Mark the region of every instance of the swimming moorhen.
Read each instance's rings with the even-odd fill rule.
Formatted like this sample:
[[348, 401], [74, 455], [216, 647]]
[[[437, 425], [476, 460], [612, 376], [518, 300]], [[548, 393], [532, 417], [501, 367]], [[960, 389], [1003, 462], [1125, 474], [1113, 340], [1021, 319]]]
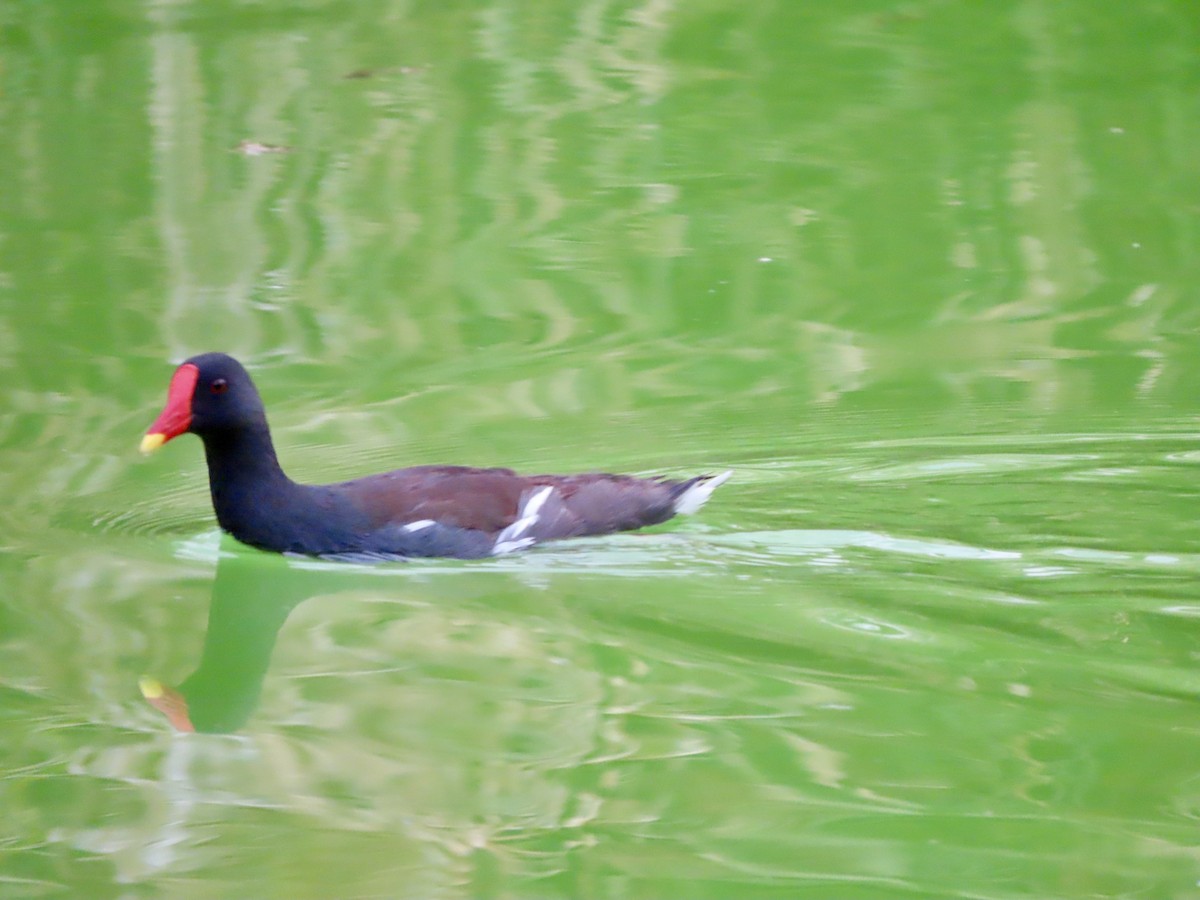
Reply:
[[220, 527], [242, 542], [264, 550], [354, 560], [442, 557], [476, 558], [512, 552], [546, 540], [635, 529], [698, 510], [731, 472], [676, 480], [608, 474], [546, 475], [521, 476], [508, 469], [429, 465], [402, 469], [331, 485], [302, 485], [288, 478], [277, 460], [260, 395], [241, 363], [220, 352], [191, 357], [177, 368], [169, 385], [167, 403], [140, 443], [145, 454], [187, 431], [198, 435], [204, 443], [213, 505]]

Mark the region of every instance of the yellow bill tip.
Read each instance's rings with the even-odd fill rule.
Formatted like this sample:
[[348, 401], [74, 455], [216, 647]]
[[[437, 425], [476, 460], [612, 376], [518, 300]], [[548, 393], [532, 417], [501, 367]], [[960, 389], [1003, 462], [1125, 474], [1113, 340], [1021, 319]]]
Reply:
[[165, 693], [165, 689], [161, 682], [149, 676], [142, 676], [139, 680], [139, 688], [144, 698], [148, 700], [160, 699]]
[[142, 439], [140, 445], [140, 452], [144, 454], [149, 454], [160, 448], [166, 441], [166, 436], [161, 433], [148, 433]]

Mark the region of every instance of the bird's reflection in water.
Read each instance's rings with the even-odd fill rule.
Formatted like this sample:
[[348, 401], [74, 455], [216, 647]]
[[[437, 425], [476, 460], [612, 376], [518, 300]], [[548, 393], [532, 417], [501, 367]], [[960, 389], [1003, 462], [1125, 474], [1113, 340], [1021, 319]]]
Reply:
[[363, 587], [365, 581], [378, 585], [377, 577], [360, 567], [332, 564], [305, 566], [283, 557], [244, 551], [232, 555], [220, 554], [213, 586], [208, 621], [200, 662], [195, 671], [174, 688], [152, 677], [143, 677], [139, 683], [144, 698], [164, 715], [175, 729], [184, 732], [233, 733], [245, 724], [257, 706], [278, 633], [294, 607], [310, 597]]

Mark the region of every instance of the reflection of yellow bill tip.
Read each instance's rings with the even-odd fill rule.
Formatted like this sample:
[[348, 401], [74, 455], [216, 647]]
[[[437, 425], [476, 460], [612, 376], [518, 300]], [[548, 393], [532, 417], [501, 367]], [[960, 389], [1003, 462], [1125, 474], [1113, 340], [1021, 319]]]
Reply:
[[165, 435], [161, 433], [149, 433], [144, 436], [140, 444], [140, 451], [144, 454], [148, 454], [160, 448], [166, 441]]
[[139, 688], [144, 698], [151, 700], [161, 698], [165, 692], [164, 686], [157, 680], [148, 676], [144, 676], [139, 679]]

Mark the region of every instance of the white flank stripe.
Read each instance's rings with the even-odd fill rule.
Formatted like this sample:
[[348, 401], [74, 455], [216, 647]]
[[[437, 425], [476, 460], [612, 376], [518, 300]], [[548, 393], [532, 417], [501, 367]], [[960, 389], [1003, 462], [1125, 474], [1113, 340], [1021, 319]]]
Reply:
[[536, 521], [537, 515], [541, 508], [549, 497], [553, 490], [553, 486], [545, 486], [530, 497], [521, 513], [523, 519], [531, 517]]
[[493, 548], [493, 553], [498, 555], [522, 549], [534, 543], [533, 537], [522, 537], [522, 535], [534, 526], [538, 520], [538, 513], [553, 491], [553, 486], [544, 486], [529, 497], [519, 511], [519, 518], [499, 534]]

